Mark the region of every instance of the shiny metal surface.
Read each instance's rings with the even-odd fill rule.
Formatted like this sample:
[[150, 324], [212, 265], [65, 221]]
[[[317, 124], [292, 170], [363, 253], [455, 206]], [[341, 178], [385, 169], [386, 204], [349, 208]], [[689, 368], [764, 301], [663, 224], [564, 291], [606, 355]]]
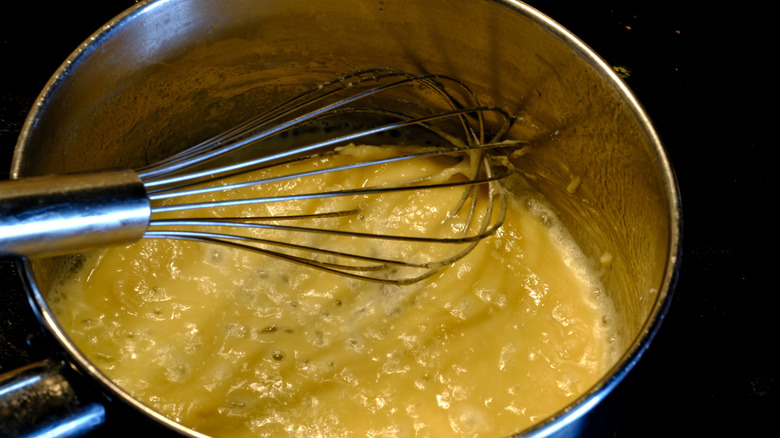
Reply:
[[[524, 434], [531, 436], [570, 436], [591, 434], [601, 403], [639, 359], [655, 334], [670, 301], [679, 251], [680, 209], [675, 179], [658, 137], [638, 101], [608, 66], [570, 33], [526, 5], [512, 1], [466, 1], [455, 8], [446, 0], [365, 2], [225, 0], [221, 1], [144, 1], [99, 31], [66, 62], [46, 87], [23, 129], [13, 162], [12, 177], [145, 164], [210, 136], [254, 111], [300, 91], [302, 86], [359, 68], [390, 67], [419, 72], [445, 72], [468, 83], [483, 101], [507, 109], [522, 120], [508, 136], [533, 139], [529, 153], [516, 164], [550, 201], [598, 270], [619, 314], [621, 360], [601, 382], [561, 412]], [[60, 260], [24, 263], [33, 299], [44, 323], [79, 367], [102, 384], [105, 390], [181, 433], [197, 435], [141, 405], [100, 373], [68, 340], [49, 311], [44, 296]]]
[[67, 254], [110, 245], [133, 242], [141, 238], [146, 230], [150, 215], [150, 205], [140, 178], [133, 171], [108, 171], [104, 172], [37, 177], [20, 180], [0, 181], [0, 256], [11, 255], [33, 257], [46, 257]]
[[65, 377], [64, 364], [57, 361], [45, 360], [0, 376], [0, 411], [3, 420], [0, 424], [0, 436], [49, 437], [69, 438], [81, 436], [93, 430], [105, 420], [105, 410], [102, 405], [92, 402], [85, 402], [79, 398], [78, 392]]

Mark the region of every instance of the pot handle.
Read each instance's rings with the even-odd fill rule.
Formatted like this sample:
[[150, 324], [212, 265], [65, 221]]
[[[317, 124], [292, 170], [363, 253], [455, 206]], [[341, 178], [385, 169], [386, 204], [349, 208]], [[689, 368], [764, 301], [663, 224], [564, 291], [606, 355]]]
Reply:
[[85, 402], [77, 396], [68, 374], [75, 372], [63, 362], [50, 359], [46, 359], [0, 375], [0, 436], [7, 437], [56, 437], [61, 438], [82, 436], [105, 422], [105, 407], [98, 402]]

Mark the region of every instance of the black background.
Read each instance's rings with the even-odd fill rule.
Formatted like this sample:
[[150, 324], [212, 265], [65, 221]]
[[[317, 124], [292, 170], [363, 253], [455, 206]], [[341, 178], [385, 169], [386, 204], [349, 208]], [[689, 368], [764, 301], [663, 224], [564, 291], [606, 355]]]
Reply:
[[[775, 161], [773, 151], [776, 141], [771, 135], [776, 111], [755, 102], [771, 105], [767, 79], [772, 73], [771, 52], [760, 11], [731, 16], [731, 9], [720, 16], [718, 23], [705, 32], [697, 23], [709, 20], [709, 13], [682, 7], [677, 2], [600, 0], [588, 2], [532, 1], [528, 2], [573, 32], [611, 64], [631, 71], [626, 80], [645, 107], [662, 138], [677, 174], [683, 201], [684, 224], [683, 255], [679, 279], [671, 309], [652, 346], [621, 387], [617, 437], [761, 435], [779, 409], [777, 342], [778, 287], [768, 276], [777, 258], [774, 254]], [[46, 81], [72, 50], [109, 19], [136, 2], [129, 0], [29, 0], [22, 3], [8, 2], [2, 8], [0, 47], [3, 65], [0, 74], [0, 176], [7, 179], [11, 153], [27, 112]], [[0, 374], [48, 354], [11, 260], [0, 261]], [[111, 409], [108, 424], [98, 435], [141, 428], [136, 419]]]

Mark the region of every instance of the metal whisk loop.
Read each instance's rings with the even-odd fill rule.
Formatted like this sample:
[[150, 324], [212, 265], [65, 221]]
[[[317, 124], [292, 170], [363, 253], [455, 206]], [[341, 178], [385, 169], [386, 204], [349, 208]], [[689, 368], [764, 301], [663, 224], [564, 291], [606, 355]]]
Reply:
[[[331, 81], [325, 82], [273, 108], [268, 110], [221, 134], [142, 170], [141, 174], [145, 175], [145, 179], [152, 180], [160, 174], [169, 174], [179, 170], [236, 150], [258, 141], [277, 135], [302, 123], [307, 123], [341, 107], [371, 95], [380, 93], [389, 89], [414, 82], [427, 83], [429, 76], [417, 76], [401, 71], [386, 69], [370, 69], [351, 73]], [[379, 84], [383, 81], [395, 79], [402, 78], [388, 84], [374, 86], [366, 92], [358, 93], [358, 86], [368, 81]], [[352, 93], [329, 104], [321, 104], [324, 100], [344, 90]]]
[[[514, 119], [502, 109], [481, 106], [469, 88], [454, 78], [438, 75], [415, 75], [387, 68], [352, 73], [314, 88], [219, 135], [166, 160], [138, 171], [152, 203], [152, 215], [145, 237], [188, 240], [238, 248], [354, 278], [398, 285], [416, 282], [435, 274], [439, 269], [464, 257], [483, 239], [500, 227], [506, 213], [506, 199], [499, 182], [513, 171], [504, 162], [493, 157], [503, 151], [523, 147], [523, 142], [502, 140]], [[461, 193], [442, 218], [455, 232], [443, 235], [356, 230], [345, 227], [343, 220], [358, 221], [364, 211], [360, 200], [405, 192], [459, 189]], [[277, 187], [284, 182], [334, 174], [367, 167], [444, 158], [459, 164], [456, 176], [444, 178], [436, 172], [410, 180], [394, 181], [371, 186], [359, 186], [300, 193], [277, 193], [263, 187]], [[406, 146], [402, 144], [384, 147], [379, 155], [322, 167], [297, 170], [296, 164], [317, 158], [322, 161], [341, 154], [339, 147], [377, 135], [400, 132], [410, 128], [432, 139], [432, 146]], [[237, 150], [262, 149], [266, 141], [325, 122], [336, 126], [340, 120], [379, 120], [361, 128], [307, 142], [284, 150], [221, 164], [217, 158]], [[351, 205], [304, 215], [298, 213], [225, 217], [218, 212], [226, 207], [303, 203], [324, 198], [340, 198]], [[412, 107], [395, 105], [397, 96], [401, 100], [418, 99]], [[492, 131], [488, 133], [486, 117], [490, 113]], [[393, 241], [394, 254], [383, 242]], [[355, 239], [369, 243], [345, 245]], [[193, 214], [175, 216], [187, 210]]]
[[[300, 219], [300, 216], [290, 217], [281, 216], [259, 217], [161, 219], [152, 221], [145, 237], [196, 241], [227, 246], [258, 253], [353, 278], [399, 285], [414, 283], [435, 274], [441, 267], [451, 264], [468, 254], [481, 240], [490, 235], [500, 226], [506, 213], [506, 202], [503, 191], [496, 182], [508, 174], [508, 169], [496, 167], [487, 156], [482, 159], [484, 171], [479, 180], [457, 183], [467, 187], [466, 192], [476, 185], [487, 185], [489, 189], [481, 221], [473, 232], [456, 236], [442, 237], [386, 234], [357, 232], [336, 228], [294, 226], [277, 223], [286, 219]], [[444, 255], [438, 250], [435, 256], [422, 262], [409, 261], [405, 258], [378, 257], [365, 254], [296, 243], [296, 234], [324, 234], [332, 237], [365, 239], [375, 242], [382, 240], [402, 241], [417, 244], [448, 246], [455, 247]], [[275, 231], [284, 233], [286, 240], [277, 240], [240, 233], [240, 229]], [[353, 216], [361, 214], [359, 210], [352, 210], [308, 215], [306, 219], [313, 218]], [[469, 205], [466, 222], [470, 223], [476, 214], [477, 205], [476, 197]], [[376, 188], [367, 192], [387, 193], [386, 189]], [[408, 190], [423, 190], [422, 186], [413, 185]], [[437, 185], [441, 187], [456, 187], [451, 183]], [[205, 204], [202, 208], [214, 208]], [[495, 208], [499, 208], [497, 214], [493, 214]], [[227, 231], [205, 231], [210, 229]]]
[[[349, 113], [370, 112], [388, 115], [393, 114], [400, 119], [393, 123], [306, 145], [302, 147], [264, 156], [258, 159], [222, 167], [219, 172], [228, 172], [274, 162], [290, 157], [313, 153], [343, 143], [381, 132], [385, 132], [413, 125], [424, 126], [434, 121], [444, 119], [456, 119], [461, 121], [462, 135], [449, 133], [450, 139], [459, 138], [461, 142], [451, 145], [455, 147], [486, 143], [483, 115], [488, 112], [495, 113], [505, 121], [492, 140], [486, 142], [494, 142], [506, 133], [513, 118], [502, 109], [479, 106], [475, 96], [465, 85], [453, 78], [440, 75], [428, 75], [418, 76], [394, 70], [377, 69], [357, 72], [323, 84], [264, 113], [248, 120], [233, 129], [153, 165], [137, 170], [149, 188], [187, 179], [197, 179], [204, 174], [190, 174], [160, 181], [165, 176], [188, 170], [194, 166], [258, 143], [296, 128], [331, 117]], [[389, 93], [400, 88], [413, 89], [420, 85], [434, 92], [446, 106], [428, 115], [413, 115], [403, 114], [370, 106], [361, 108], [352, 108], [347, 105], [384, 93]], [[464, 104], [457, 102], [451, 92], [442, 86], [442, 82], [452, 83], [469, 101]], [[476, 131], [464, 117], [470, 114], [477, 118]], [[371, 84], [371, 88], [360, 88]]]
[[[164, 187], [156, 190], [152, 189], [147, 190], [151, 201], [176, 198], [222, 191], [233, 190], [283, 181], [308, 177], [340, 171], [344, 171], [396, 162], [456, 153], [477, 152], [494, 149], [516, 149], [524, 146], [526, 142], [514, 141], [504, 141], [496, 143], [484, 144], [456, 149], [445, 149], [439, 148], [417, 152], [414, 148], [411, 153], [380, 159], [355, 162], [350, 164], [323, 168], [309, 171], [281, 175], [260, 179], [253, 179], [235, 183], [220, 185], [203, 185], [196, 182]], [[213, 171], [212, 175], [219, 175], [224, 178], [245, 174], [262, 168], [249, 168], [238, 172], [224, 174], [218, 169]], [[167, 207], [154, 207], [159, 213], [166, 210], [187, 209], [187, 204], [178, 204]], [[507, 172], [502, 172], [499, 177], [494, 177], [488, 180], [484, 179], [470, 181], [471, 185], [487, 182], [507, 176]], [[341, 192], [347, 194], [360, 194], [359, 192], [369, 192], [370, 188]], [[221, 205], [237, 205], [241, 203], [247, 203], [242, 200], [236, 200], [234, 204], [229, 204], [227, 200]], [[319, 192], [320, 197], [331, 196], [327, 194], [336, 192]], [[405, 183], [405, 189], [417, 188]], [[382, 186], [383, 190], [391, 190], [391, 186]], [[313, 155], [297, 159], [313, 159]], [[290, 161], [276, 164], [288, 164]], [[212, 204], [206, 206], [217, 206], [213, 202]], [[436, 186], [426, 186], [431, 189]], [[447, 183], [451, 186], [455, 183]], [[328, 154], [319, 154], [323, 156]]]

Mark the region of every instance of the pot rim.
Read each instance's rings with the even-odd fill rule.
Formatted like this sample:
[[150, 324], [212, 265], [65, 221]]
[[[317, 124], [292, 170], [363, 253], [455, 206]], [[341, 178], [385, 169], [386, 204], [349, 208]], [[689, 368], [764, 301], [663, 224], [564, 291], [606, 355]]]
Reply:
[[[503, 5], [513, 13], [522, 14], [560, 40], [593, 66], [619, 94], [640, 123], [657, 157], [668, 200], [669, 222], [669, 251], [662, 281], [657, 290], [656, 299], [640, 332], [613, 367], [590, 389], [571, 402], [563, 409], [531, 427], [520, 432], [515, 436], [534, 437], [551, 436], [564, 429], [591, 410], [608, 396], [633, 368], [650, 345], [658, 331], [670, 306], [678, 275], [682, 245], [682, 207], [677, 181], [661, 141], [648, 115], [630, 88], [600, 56], [571, 32], [533, 7], [515, 0], [492, 0]], [[64, 354], [72, 365], [94, 380], [112, 396], [118, 398], [160, 424], [184, 435], [195, 437], [208, 437], [163, 415], [136, 399], [106, 376], [77, 348], [53, 315], [37, 284], [30, 260], [21, 258], [17, 264], [35, 314], [45, 329], [64, 350]], [[39, 112], [67, 78], [102, 42], [138, 16], [148, 13], [170, 0], [146, 0], [135, 4], [98, 29], [65, 60], [42, 89], [23, 125], [12, 159], [11, 179], [19, 178], [24, 146], [36, 126]]]

